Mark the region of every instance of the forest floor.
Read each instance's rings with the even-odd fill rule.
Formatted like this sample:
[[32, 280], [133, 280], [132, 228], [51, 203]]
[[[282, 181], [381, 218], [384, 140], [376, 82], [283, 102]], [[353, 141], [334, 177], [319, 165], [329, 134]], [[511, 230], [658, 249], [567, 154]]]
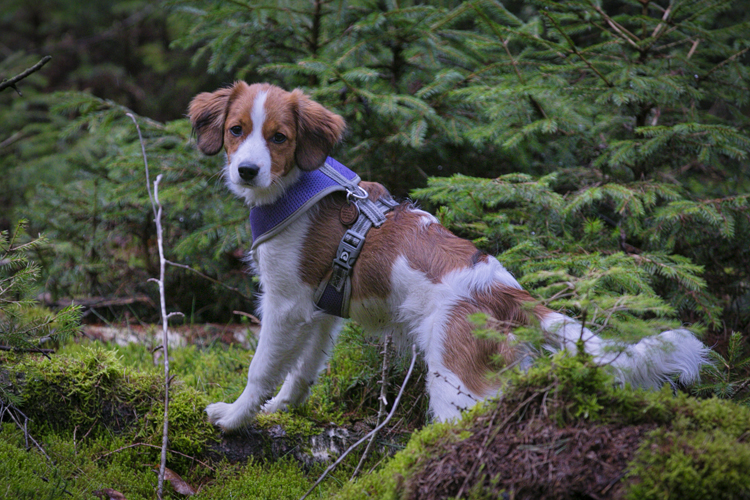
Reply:
[[[410, 379], [392, 424], [381, 432], [358, 480], [349, 482], [364, 449], [355, 450], [313, 493], [311, 498], [534, 498], [538, 499], [665, 498], [742, 498], [750, 492], [750, 410], [727, 401], [699, 400], [667, 388], [656, 393], [614, 387], [606, 373], [585, 359], [561, 356], [541, 358], [529, 372], [511, 374], [503, 398], [474, 409], [461, 421], [450, 424], [428, 424], [421, 370]], [[83, 337], [62, 346], [52, 355], [1, 354], [0, 384], [15, 395], [17, 425], [5, 410], [0, 437], [0, 498], [155, 498], [163, 408], [163, 374], [155, 329], [118, 325], [85, 326]], [[256, 324], [236, 326], [204, 325], [174, 329], [170, 338], [170, 364], [175, 377], [170, 388], [170, 443], [167, 497], [300, 499], [339, 454], [374, 427], [377, 417], [382, 346], [372, 343], [352, 324], [345, 329], [328, 365], [303, 408], [258, 417], [252, 426], [234, 434], [223, 434], [207, 422], [203, 410], [208, 402], [232, 400], [242, 391], [254, 343]], [[392, 403], [403, 379], [407, 360], [397, 356], [389, 371], [388, 401]]]

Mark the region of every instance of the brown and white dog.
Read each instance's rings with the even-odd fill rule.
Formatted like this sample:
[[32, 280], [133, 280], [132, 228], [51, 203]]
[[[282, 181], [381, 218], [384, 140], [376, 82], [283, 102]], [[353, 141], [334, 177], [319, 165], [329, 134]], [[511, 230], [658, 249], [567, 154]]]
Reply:
[[[530, 363], [527, 349], [512, 342], [512, 326], [538, 321], [551, 349], [575, 349], [580, 338], [598, 363], [612, 365], [618, 380], [645, 387], [657, 387], [676, 375], [685, 384], [698, 379], [700, 366], [706, 362], [707, 348], [686, 330], [669, 331], [614, 352], [617, 343], [601, 339], [571, 319], [538, 304], [496, 259], [477, 250], [471, 242], [458, 238], [438, 223], [435, 217], [405, 202], [387, 214], [387, 221], [380, 227], [371, 229], [352, 273], [351, 317], [372, 333], [392, 333], [406, 343], [416, 343], [428, 366], [427, 387], [432, 415], [440, 421], [457, 417], [462, 410], [498, 392], [497, 381], [488, 375], [503, 365]], [[271, 412], [304, 402], [325, 363], [343, 321], [314, 307], [313, 293], [330, 271], [338, 244], [346, 230], [337, 217], [345, 198], [338, 193], [328, 196], [271, 239], [262, 243], [250, 255], [260, 276], [262, 325], [257, 348], [249, 368], [246, 388], [234, 403], [213, 403], [206, 408], [210, 421], [228, 431], [248, 423], [259, 410]], [[209, 156], [226, 149], [225, 179], [229, 189], [252, 207], [276, 201], [305, 172], [320, 167], [345, 130], [344, 120], [296, 90], [289, 92], [271, 85], [237, 82], [233, 86], [194, 97], [188, 112], [197, 136], [198, 147]], [[467, 316], [478, 311], [496, 319], [506, 331], [508, 341], [498, 342], [476, 338]], [[361, 182], [373, 200], [388, 193], [380, 184]], [[274, 398], [270, 396], [283, 379], [283, 385]]]

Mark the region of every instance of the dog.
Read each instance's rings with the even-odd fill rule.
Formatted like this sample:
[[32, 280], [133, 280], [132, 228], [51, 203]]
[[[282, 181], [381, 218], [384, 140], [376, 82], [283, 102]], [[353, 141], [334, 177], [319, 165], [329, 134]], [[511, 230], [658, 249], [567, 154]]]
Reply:
[[[671, 330], [628, 346], [600, 338], [570, 318], [540, 305], [496, 259], [445, 229], [434, 216], [405, 201], [386, 213], [383, 225], [369, 229], [351, 276], [350, 316], [370, 332], [383, 335], [389, 333], [408, 345], [415, 343], [427, 366], [427, 388], [431, 417], [442, 422], [459, 417], [462, 410], [498, 393], [499, 382], [489, 374], [509, 365], [529, 366], [531, 351], [513, 340], [513, 326], [537, 323], [544, 332], [548, 348], [575, 350], [580, 340], [597, 363], [611, 365], [619, 382], [655, 389], [676, 376], [681, 383], [694, 383], [707, 359], [707, 348], [686, 329]], [[348, 228], [340, 219], [341, 208], [349, 202], [344, 194], [338, 191], [325, 197], [250, 251], [250, 257], [260, 278], [262, 323], [257, 348], [248, 370], [247, 386], [234, 403], [217, 402], [205, 408], [210, 421], [227, 432], [248, 424], [258, 411], [273, 412], [303, 403], [331, 351], [343, 320], [320, 310], [313, 301], [317, 287], [330, 276], [338, 245]], [[228, 87], [195, 96], [187, 112], [197, 137], [197, 146], [206, 156], [226, 151], [225, 181], [230, 190], [251, 207], [265, 207], [282, 199], [306, 173], [320, 169], [345, 132], [345, 120], [297, 90], [290, 92], [269, 84], [249, 84], [239, 81]], [[507, 338], [502, 341], [481, 339], [472, 334], [475, 327], [466, 317], [479, 312], [495, 319]], [[360, 181], [359, 185], [371, 201], [390, 197], [383, 185]], [[272, 393], [284, 381], [276, 396]]]

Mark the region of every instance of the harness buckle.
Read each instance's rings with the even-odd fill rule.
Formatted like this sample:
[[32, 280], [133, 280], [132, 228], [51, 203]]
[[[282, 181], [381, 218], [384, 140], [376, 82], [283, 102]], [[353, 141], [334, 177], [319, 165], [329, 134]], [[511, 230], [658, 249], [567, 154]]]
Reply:
[[333, 271], [329, 283], [333, 287], [339, 292], [343, 289], [346, 279], [350, 274], [353, 266], [365, 242], [365, 235], [362, 234], [350, 228], [344, 235], [338, 247], [336, 257], [333, 261]]

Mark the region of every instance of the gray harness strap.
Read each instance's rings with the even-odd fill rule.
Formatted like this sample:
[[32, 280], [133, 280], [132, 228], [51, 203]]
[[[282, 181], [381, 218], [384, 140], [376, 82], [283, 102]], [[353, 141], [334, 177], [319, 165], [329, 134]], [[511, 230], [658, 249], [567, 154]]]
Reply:
[[320, 170], [332, 179], [346, 188], [348, 201], [355, 204], [359, 210], [359, 216], [350, 229], [346, 231], [340, 242], [332, 264], [333, 270], [330, 278], [323, 280], [316, 291], [314, 301], [319, 308], [330, 314], [345, 318], [349, 318], [349, 310], [351, 294], [351, 276], [354, 265], [363, 247], [366, 235], [371, 227], [380, 227], [386, 220], [386, 213], [396, 207], [398, 203], [389, 198], [381, 198], [374, 202], [369, 199], [367, 193], [360, 187], [335, 171], [324, 166]]

